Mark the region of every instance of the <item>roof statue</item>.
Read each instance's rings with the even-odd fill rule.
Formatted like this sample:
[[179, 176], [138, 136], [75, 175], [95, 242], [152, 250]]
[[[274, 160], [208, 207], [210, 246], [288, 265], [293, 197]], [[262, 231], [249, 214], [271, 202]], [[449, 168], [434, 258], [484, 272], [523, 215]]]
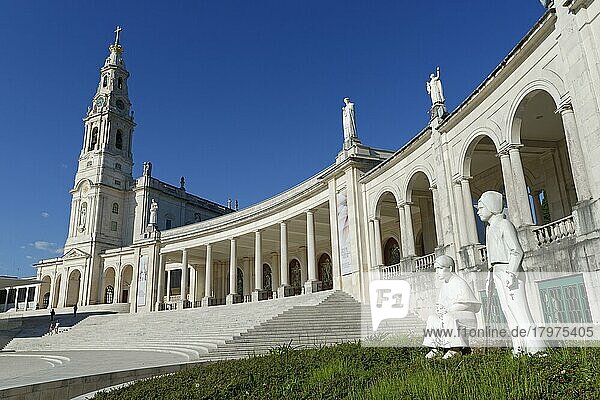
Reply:
[[343, 100], [345, 105], [342, 109], [343, 132], [344, 134], [344, 147], [346, 148], [350, 146], [355, 143], [360, 143], [357, 134], [355, 111], [354, 103], [346, 96]]
[[426, 87], [427, 91], [431, 98], [432, 103], [431, 114], [431, 118], [439, 117], [442, 118], [446, 113], [445, 99], [444, 97], [442, 85], [440, 78], [440, 70], [439, 65], [436, 69], [436, 74], [430, 74], [430, 78], [428, 82], [426, 82]]

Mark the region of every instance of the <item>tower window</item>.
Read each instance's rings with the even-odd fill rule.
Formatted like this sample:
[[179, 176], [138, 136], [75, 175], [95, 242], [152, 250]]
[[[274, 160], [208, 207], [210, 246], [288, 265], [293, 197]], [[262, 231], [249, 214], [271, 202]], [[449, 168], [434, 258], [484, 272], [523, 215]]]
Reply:
[[116, 232], [118, 226], [116, 221], [111, 221], [110, 228], [111, 231]]
[[97, 127], [93, 127], [91, 138], [89, 146], [88, 151], [91, 151], [95, 149], [98, 139], [98, 129]]
[[122, 165], [120, 163], [116, 163], [115, 165], [115, 169], [119, 171], [123, 170], [122, 169]]
[[112, 213], [114, 214], [118, 214], [119, 212], [119, 207], [118, 203], [113, 203], [112, 208]]
[[107, 87], [108, 81], [107, 83], [108, 77], [106, 74], [103, 78], [103, 87]]
[[166, 219], [165, 225], [165, 229], [171, 229], [172, 225], [172, 220], [170, 219]]
[[122, 89], [123, 83], [123, 81], [121, 77], [119, 77], [118, 80], [118, 89]]
[[116, 141], [115, 145], [117, 149], [122, 149], [123, 147], [123, 135], [121, 130], [117, 130], [116, 137]]
[[120, 186], [121, 186], [121, 182], [122, 181], [118, 180], [115, 179], [114, 181], [115, 185]]

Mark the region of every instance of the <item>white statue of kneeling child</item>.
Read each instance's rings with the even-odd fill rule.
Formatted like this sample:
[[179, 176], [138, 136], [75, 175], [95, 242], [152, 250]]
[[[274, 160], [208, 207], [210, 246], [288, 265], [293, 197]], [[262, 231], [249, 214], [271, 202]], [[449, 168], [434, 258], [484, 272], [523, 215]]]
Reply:
[[446, 351], [442, 358], [446, 359], [461, 354], [469, 352], [469, 343], [466, 331], [477, 326], [476, 313], [481, 309], [481, 304], [477, 299], [468, 283], [454, 272], [455, 268], [455, 262], [451, 257], [444, 255], [435, 258], [435, 270], [436, 276], [442, 283], [436, 305], [436, 313], [428, 318], [423, 345], [432, 349], [427, 353], [426, 358], [432, 358], [441, 353], [441, 350]]

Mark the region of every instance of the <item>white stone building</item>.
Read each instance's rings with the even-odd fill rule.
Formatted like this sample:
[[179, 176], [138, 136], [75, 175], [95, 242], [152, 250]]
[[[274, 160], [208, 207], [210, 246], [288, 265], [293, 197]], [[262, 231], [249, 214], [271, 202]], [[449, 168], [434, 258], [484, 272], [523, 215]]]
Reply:
[[[463, 275], [485, 267], [485, 237], [472, 205], [486, 189], [505, 193], [507, 211], [517, 228], [526, 252], [524, 267], [530, 271], [565, 271], [568, 280], [544, 283], [542, 290], [584, 286], [576, 301], [582, 309], [598, 285], [587, 281], [578, 272], [599, 270], [600, 234], [600, 56], [598, 49], [600, 30], [600, 3], [590, 0], [568, 0], [549, 6], [548, 11], [475, 91], [448, 115], [442, 102], [433, 102], [431, 123], [396, 152], [371, 148], [361, 143], [355, 124], [353, 104], [348, 100], [343, 117], [344, 143], [331, 167], [274, 197], [238, 212], [188, 195], [145, 174], [135, 182], [131, 176], [131, 136], [134, 124], [127, 95], [127, 76], [119, 43], [115, 43], [101, 73], [100, 85], [85, 121], [85, 138], [74, 186], [70, 228], [63, 258], [38, 262], [38, 278], [44, 282], [39, 293], [40, 305], [47, 297], [52, 306], [128, 301], [133, 312], [247, 301], [312, 292], [332, 287], [346, 292], [367, 303], [369, 279], [412, 275], [431, 268], [435, 254], [448, 254], [457, 260]], [[157, 225], [148, 225], [149, 201], [154, 197], [159, 205]], [[188, 224], [196, 213], [201, 215], [200, 221]]]

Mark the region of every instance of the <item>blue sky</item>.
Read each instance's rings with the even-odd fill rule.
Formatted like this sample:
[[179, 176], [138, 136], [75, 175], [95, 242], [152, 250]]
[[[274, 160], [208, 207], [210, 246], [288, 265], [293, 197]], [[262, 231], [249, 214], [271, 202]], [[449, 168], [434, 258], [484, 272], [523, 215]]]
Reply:
[[114, 27], [121, 24], [125, 62], [130, 72], [129, 89], [137, 124], [133, 141], [135, 177], [140, 175], [143, 161], [152, 160], [154, 177], [176, 184], [184, 174], [187, 191], [224, 204], [229, 196], [247, 206], [285, 190], [332, 163], [343, 142], [340, 109], [345, 95], [355, 101], [359, 136], [366, 145], [396, 150], [427, 124], [430, 101], [424, 86], [429, 74], [440, 64], [448, 109], [453, 109], [483, 80], [545, 12], [537, 0], [469, 0], [417, 2], [393, 1], [269, 1], [105, 1], [101, 2], [55, 1], [6, 2], [1, 6], [0, 29], [3, 47], [0, 59], [0, 109], [2, 141], [0, 148], [0, 179], [4, 187], [0, 199], [0, 274], [34, 276], [33, 261], [58, 255], [66, 237], [70, 207], [70, 195], [83, 135], [82, 119], [98, 84], [99, 70], [114, 39]]

